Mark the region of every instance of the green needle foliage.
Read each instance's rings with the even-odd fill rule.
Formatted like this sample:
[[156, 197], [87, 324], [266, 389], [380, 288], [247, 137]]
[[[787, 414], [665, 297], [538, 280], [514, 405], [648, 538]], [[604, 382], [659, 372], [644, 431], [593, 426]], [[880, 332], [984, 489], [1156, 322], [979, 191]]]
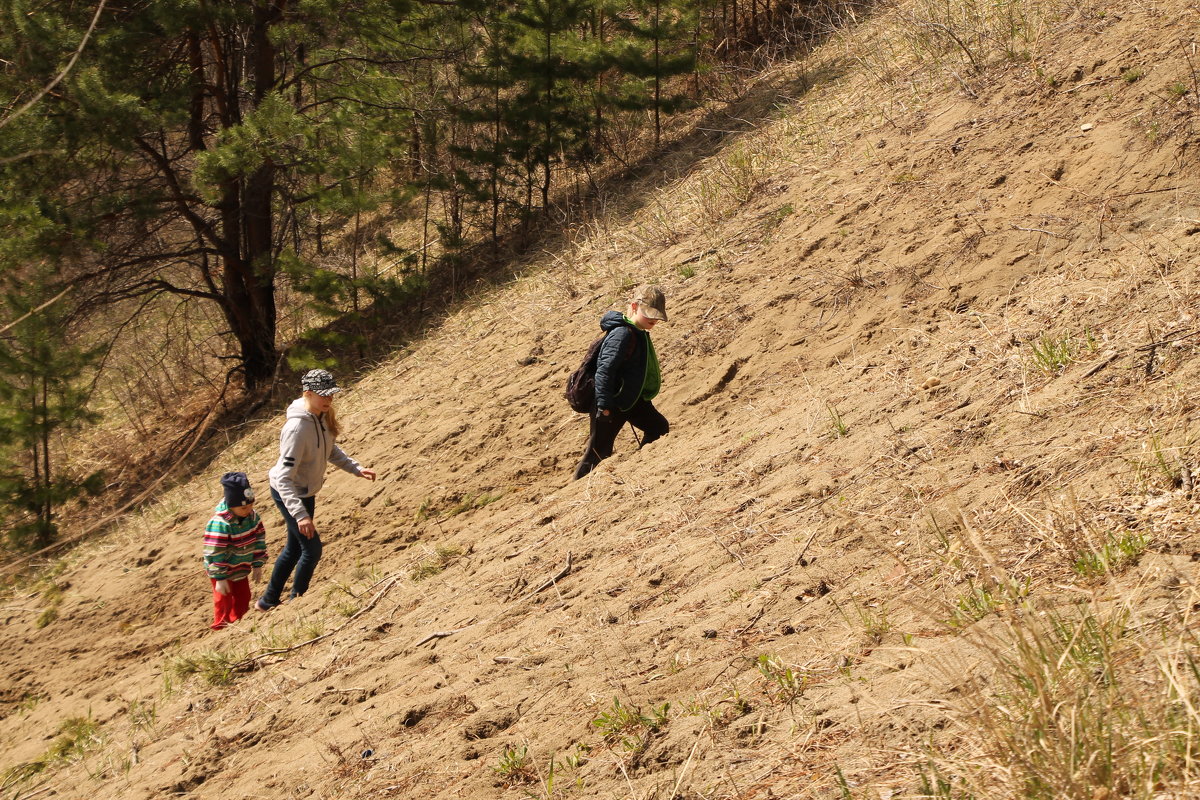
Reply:
[[[320, 239], [319, 224], [330, 217], [347, 218], [392, 196], [393, 184], [379, 179], [406, 149], [392, 131], [403, 124], [411, 106], [409, 89], [395, 77], [395, 68], [409, 56], [409, 3], [362, 0], [344, 2], [174, 1], [106, 7], [77, 65], [56, 88], [10, 125], [0, 151], [0, 243], [1, 269], [20, 268], [20, 255], [62, 258], [81, 294], [81, 307], [94, 308], [170, 295], [217, 308], [228, 326], [240, 375], [250, 390], [262, 386], [276, 368], [277, 284], [286, 252], [303, 267], [312, 253], [303, 242]], [[0, 76], [0, 98], [18, 101], [37, 94], [83, 37], [93, 10], [79, 4], [57, 4], [29, 13], [25, 0], [0, 0], [0, 15], [19, 24], [0, 27], [0, 50], [16, 55]]]
[[56, 512], [63, 503], [83, 493], [96, 493], [103, 487], [100, 473], [78, 477], [65, 467], [61, 435], [96, 420], [98, 415], [87, 410], [87, 392], [81, 381], [99, 354], [99, 349], [83, 349], [72, 345], [66, 337], [65, 318], [60, 304], [51, 301], [46, 275], [34, 274], [21, 287], [11, 286], [5, 297], [10, 318], [17, 320], [0, 338], [0, 503], [9, 543], [15, 547], [36, 550], [53, 542], [57, 532]]
[[[333, 364], [339, 353], [363, 348], [383, 309], [401, 315], [426, 308], [431, 290], [455, 292], [490, 263], [472, 249], [490, 243], [494, 259], [527, 246], [552, 224], [554, 207], [582, 200], [605, 159], [630, 168], [662, 144], [664, 117], [703, 100], [700, 76], [714, 64], [747, 62], [773, 36], [784, 44], [820, 36], [806, 21], [827, 18], [820, 8], [729, 0], [191, 0], [101, 4], [0, 0], [0, 275], [10, 278], [9, 321], [69, 287], [52, 311], [7, 334], [15, 412], [2, 423], [15, 431], [4, 453], [3, 501], [39, 520], [15, 537], [32, 545], [53, 536], [53, 509], [82, 485], [58, 486], [64, 471], [46, 460], [56, 436], [90, 420], [84, 396], [72, 393], [86, 372], [106, 403], [145, 402], [127, 413], [176, 413], [200, 386], [265, 390], [275, 378], [282, 347], [294, 369]], [[126, 375], [131, 361], [145, 353], [157, 372], [151, 392], [129, 384], [120, 398], [103, 373]], [[103, 365], [59, 333], [65, 319], [74, 335], [104, 347]], [[30, 347], [33, 325], [56, 335], [40, 354]], [[37, 411], [31, 381], [44, 374]], [[46, 280], [30, 279], [51, 264]]]
[[691, 107], [695, 102], [687, 94], [672, 90], [671, 78], [695, 72], [698, 64], [698, 50], [688, 44], [699, 22], [697, 8], [659, 0], [638, 0], [634, 5], [635, 15], [613, 14], [613, 23], [623, 35], [613, 47], [613, 62], [622, 78], [610, 92], [611, 102], [618, 108], [629, 111], [649, 111], [653, 117], [654, 147], [658, 148], [661, 142], [662, 116]]
[[[7, 55], [0, 77], [0, 108], [23, 109], [0, 118], [0, 271], [52, 258], [76, 288], [76, 309], [91, 312], [117, 305], [151, 315], [163, 296], [174, 297], [207, 326], [214, 311], [224, 324], [224, 346], [205, 356], [231, 360], [247, 389], [261, 388], [275, 372], [279, 289], [294, 288], [321, 316], [362, 315], [372, 303], [409, 304], [426, 286], [411, 276], [434, 252], [456, 269], [458, 251], [486, 235], [493, 243], [516, 229], [527, 242], [531, 220], [551, 209], [553, 191], [611, 153], [627, 161], [639, 130], [652, 123], [654, 147], [660, 143], [663, 117], [699, 100], [700, 82], [682, 79], [768, 35], [776, 22], [781, 36], [794, 36], [793, 21], [754, 5], [673, 0], [464, 0], [450, 4], [405, 0], [179, 0], [134, 4], [47, 4], [0, 0], [0, 50]], [[383, 243], [384, 267], [360, 265], [359, 253], [372, 246], [369, 217], [422, 215], [422, 247], [406, 250]]]

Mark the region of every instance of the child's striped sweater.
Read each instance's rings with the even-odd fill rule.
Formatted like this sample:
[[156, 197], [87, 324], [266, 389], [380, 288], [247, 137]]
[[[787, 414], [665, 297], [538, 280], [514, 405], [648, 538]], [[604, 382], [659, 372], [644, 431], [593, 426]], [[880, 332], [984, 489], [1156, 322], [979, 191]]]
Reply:
[[207, 524], [204, 539], [204, 563], [209, 576], [214, 580], [239, 580], [247, 578], [253, 568], [263, 566], [267, 558], [265, 531], [260, 516], [255, 512], [244, 518], [240, 518], [227, 508], [223, 500], [217, 507], [214, 517]]

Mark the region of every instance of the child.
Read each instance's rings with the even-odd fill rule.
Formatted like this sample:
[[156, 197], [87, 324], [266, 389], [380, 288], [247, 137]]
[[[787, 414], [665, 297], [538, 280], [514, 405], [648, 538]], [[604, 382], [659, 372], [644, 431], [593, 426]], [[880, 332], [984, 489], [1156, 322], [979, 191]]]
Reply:
[[625, 314], [611, 310], [601, 318], [600, 327], [607, 333], [597, 357], [595, 380], [596, 407], [591, 414], [589, 439], [583, 456], [575, 471], [575, 480], [584, 477], [602, 460], [611, 455], [616, 436], [625, 422], [644, 431], [643, 446], [656, 440], [670, 431], [668, 421], [651, 403], [662, 385], [659, 364], [649, 332], [658, 321], [666, 321], [665, 296], [657, 286], [642, 286], [636, 290]]
[[293, 579], [289, 597], [294, 598], [306, 592], [323, 551], [322, 542], [314, 521], [316, 496], [323, 486], [326, 467], [330, 463], [353, 475], [372, 481], [377, 477], [375, 471], [362, 467], [336, 444], [340, 428], [333, 406], [334, 395], [341, 391], [332, 374], [322, 368], [305, 372], [301, 380], [302, 395], [288, 406], [285, 424], [281, 432], [279, 460], [269, 473], [271, 495], [283, 517], [287, 531], [287, 540], [274, 565], [267, 587], [255, 604], [260, 611], [268, 611], [282, 603], [282, 593], [289, 577]]
[[257, 583], [261, 578], [261, 569], [267, 557], [265, 532], [261, 519], [254, 509], [255, 497], [246, 474], [241, 472], [228, 472], [221, 479], [224, 497], [217, 507], [213, 518], [207, 523], [204, 541], [204, 563], [213, 586], [214, 619], [211, 629], [219, 630], [243, 617], [248, 610], [250, 599], [250, 578]]

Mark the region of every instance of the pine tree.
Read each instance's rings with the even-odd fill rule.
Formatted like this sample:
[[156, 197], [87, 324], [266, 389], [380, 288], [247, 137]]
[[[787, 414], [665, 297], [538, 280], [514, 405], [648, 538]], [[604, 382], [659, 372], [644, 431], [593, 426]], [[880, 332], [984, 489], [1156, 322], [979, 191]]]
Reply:
[[471, 32], [475, 46], [467, 49], [456, 69], [465, 92], [462, 102], [448, 106], [452, 122], [468, 129], [460, 143], [454, 146], [453, 153], [462, 165], [454, 179], [466, 191], [470, 202], [486, 207], [486, 226], [494, 249], [498, 243], [506, 194], [511, 191], [513, 154], [506, 131], [507, 107], [512, 80], [507, 71], [508, 58], [514, 47], [517, 31], [504, 4], [487, 0], [465, 0], [461, 5], [467, 17], [465, 24]]
[[[347, 309], [362, 310], [357, 260], [362, 216], [422, 191], [425, 228], [439, 226], [444, 252], [468, 244], [471, 225], [482, 225], [495, 244], [510, 223], [549, 209], [556, 176], [599, 160], [606, 127], [650, 111], [659, 140], [663, 115], [680, 108], [685, 98], [668, 90], [672, 77], [694, 68], [699, 0], [461, 0], [183, 0], [105, 5], [92, 32], [94, 6], [0, 0], [0, 107], [15, 108], [37, 98], [31, 110], [5, 127], [0, 142], [0, 270], [23, 266], [10, 252], [24, 250], [62, 265], [85, 307], [98, 307], [170, 294], [220, 310], [233, 356], [248, 388], [262, 387], [275, 373], [278, 289], [329, 285], [316, 262], [332, 232], [353, 231]], [[49, 94], [42, 89], [68, 62], [74, 66]]]
[[505, 68], [516, 89], [506, 107], [505, 121], [511, 158], [524, 166], [526, 178], [526, 209], [532, 209], [532, 191], [535, 186], [540, 190], [541, 209], [548, 210], [554, 166], [560, 162], [574, 163], [589, 160], [595, 155], [590, 151], [592, 118], [587, 95], [588, 88], [604, 65], [603, 54], [582, 36], [592, 8], [586, 0], [521, 0], [510, 16], [517, 29], [513, 50], [505, 57]]
[[[360, 191], [387, 194], [366, 177], [404, 148], [392, 132], [408, 106], [404, 90], [392, 76], [394, 67], [410, 54], [403, 48], [409, 3], [398, 0], [173, 0], [108, 7], [78, 65], [58, 87], [11, 127], [0, 148], [0, 238], [36, 243], [39, 253], [69, 260], [80, 297], [99, 305], [169, 293], [218, 306], [229, 328], [246, 385], [255, 390], [273, 375], [276, 357], [276, 296], [280, 255], [303, 241], [302, 228], [316, 214], [355, 204], [348, 199]], [[18, 102], [34, 93], [80, 41], [91, 10], [75, 4], [54, 4], [30, 13], [25, 0], [0, 0], [0, 16], [13, 25], [0, 25], [0, 51], [14, 54], [0, 77], [0, 99]]]
[[[101, 475], [75, 476], [62, 463], [66, 455], [59, 443], [61, 435], [98, 419], [98, 415], [87, 409], [87, 392], [80, 382], [98, 354], [98, 349], [81, 348], [68, 341], [62, 302], [45, 302], [53, 297], [44, 274], [22, 280], [17, 292], [12, 279], [6, 297], [8, 310], [17, 320], [0, 341], [0, 442], [0, 507], [3, 511], [3, 528], [11, 545], [35, 550], [51, 543], [57, 534], [57, 509], [64, 503], [82, 493], [95, 493], [101, 486]], [[31, 296], [30, 287], [39, 290]]]
[[661, 141], [662, 115], [674, 113], [687, 107], [693, 101], [684, 92], [668, 93], [665, 87], [670, 78], [689, 73], [696, 69], [697, 55], [693, 36], [698, 16], [691, 4], [667, 0], [634, 0], [630, 15], [617, 15], [614, 21], [622, 37], [613, 46], [613, 61], [623, 78], [612, 93], [611, 104], [626, 110], [648, 110], [652, 114], [654, 130], [654, 148], [658, 148]]

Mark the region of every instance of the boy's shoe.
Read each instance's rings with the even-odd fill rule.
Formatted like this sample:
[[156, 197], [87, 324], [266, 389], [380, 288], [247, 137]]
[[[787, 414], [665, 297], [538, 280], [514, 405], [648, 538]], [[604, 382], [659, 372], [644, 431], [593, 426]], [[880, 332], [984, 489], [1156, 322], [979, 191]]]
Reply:
[[267, 612], [271, 611], [275, 607], [266, 604], [262, 599], [258, 599], [255, 604], [256, 609], [262, 612]]

